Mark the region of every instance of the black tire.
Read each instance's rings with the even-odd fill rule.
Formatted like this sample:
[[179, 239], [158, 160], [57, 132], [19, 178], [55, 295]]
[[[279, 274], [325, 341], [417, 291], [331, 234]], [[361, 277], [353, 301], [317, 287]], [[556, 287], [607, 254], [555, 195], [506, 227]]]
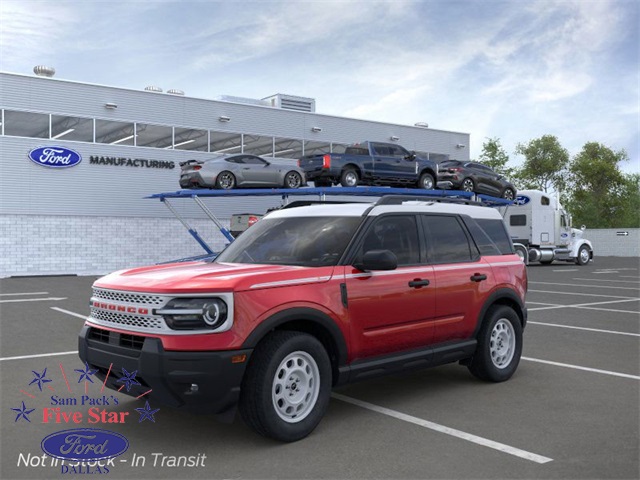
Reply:
[[[242, 382], [239, 409], [246, 424], [261, 435], [284, 442], [292, 442], [304, 438], [314, 430], [324, 416], [329, 403], [332, 381], [331, 364], [325, 348], [315, 337], [304, 333], [288, 331], [276, 331], [271, 334], [256, 347]], [[292, 404], [297, 406], [301, 419], [297, 418]], [[296, 395], [301, 398], [287, 399]]]
[[515, 198], [515, 193], [513, 189], [509, 188], [505, 188], [505, 189], [502, 193], [501, 197], [504, 199], [509, 200], [514, 200]]
[[515, 252], [521, 259], [525, 265], [528, 265], [528, 252], [527, 248], [523, 245], [518, 245], [514, 246]]
[[579, 249], [575, 262], [578, 265], [583, 266], [589, 263], [590, 259], [590, 252], [589, 248], [585, 245], [582, 245]]
[[290, 171], [285, 175], [284, 180], [284, 188], [296, 189], [301, 187], [302, 183], [302, 177], [298, 172], [294, 171]]
[[423, 173], [420, 177], [418, 183], [418, 188], [428, 190], [432, 190], [436, 188], [436, 184], [433, 176], [429, 173]]
[[236, 178], [231, 172], [227, 171], [223, 171], [218, 174], [216, 180], [216, 188], [221, 189], [226, 189], [224, 190], [233, 189], [236, 185]]
[[468, 192], [475, 192], [475, 187], [476, 189], [475, 183], [472, 178], [471, 178], [466, 177], [461, 183], [460, 190]]
[[341, 175], [340, 182], [343, 187], [357, 187], [359, 179], [357, 172], [352, 168], [348, 168], [343, 171]]
[[519, 363], [522, 351], [522, 327], [520, 319], [513, 309], [504, 305], [494, 305], [488, 310], [477, 338], [478, 342], [476, 351], [468, 367], [471, 373], [476, 377], [482, 380], [494, 382], [500, 382], [508, 380], [515, 372]]

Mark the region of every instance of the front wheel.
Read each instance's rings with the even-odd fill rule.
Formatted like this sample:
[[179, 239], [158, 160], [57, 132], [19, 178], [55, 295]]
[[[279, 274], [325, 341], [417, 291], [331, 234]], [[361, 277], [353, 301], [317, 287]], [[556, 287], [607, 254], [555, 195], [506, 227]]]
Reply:
[[578, 255], [576, 259], [576, 263], [581, 266], [585, 265], [589, 262], [590, 258], [590, 252], [587, 246], [584, 245], [579, 248]]
[[510, 188], [506, 188], [503, 192], [502, 194], [502, 198], [506, 200], [510, 200], [510, 201], [514, 200], [515, 196], [515, 194], [514, 190]]
[[285, 188], [295, 189], [299, 188], [302, 184], [302, 177], [298, 172], [294, 171], [290, 171], [285, 175], [284, 184]]
[[519, 317], [512, 308], [502, 305], [495, 305], [487, 312], [478, 336], [477, 350], [468, 367], [471, 373], [478, 378], [486, 381], [501, 382], [509, 379], [517, 369], [522, 351], [522, 327]]
[[342, 173], [340, 182], [343, 187], [356, 187], [358, 184], [358, 179], [359, 181], [358, 175], [355, 170], [351, 169], [347, 169]]
[[286, 442], [297, 441], [309, 435], [316, 427], [324, 415], [328, 406], [332, 384], [330, 360], [324, 346], [314, 337], [304, 333], [288, 331], [276, 331], [259, 344], [253, 354], [242, 384], [239, 408], [244, 421], [257, 432], [267, 437]]
[[420, 177], [418, 183], [418, 188], [428, 190], [433, 190], [435, 187], [435, 183], [434, 178], [431, 174], [427, 173], [423, 173]]

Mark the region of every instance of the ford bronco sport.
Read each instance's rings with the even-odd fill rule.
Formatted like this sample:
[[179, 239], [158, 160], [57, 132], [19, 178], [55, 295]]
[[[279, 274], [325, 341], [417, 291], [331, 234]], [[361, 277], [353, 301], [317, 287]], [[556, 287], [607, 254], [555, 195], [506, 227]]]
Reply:
[[527, 318], [525, 303], [527, 284], [526, 267], [514, 250], [499, 212], [489, 207], [385, 197], [374, 204], [362, 203], [305, 206], [272, 211], [249, 229], [213, 261], [165, 264], [116, 272], [95, 281], [89, 315], [79, 337], [79, 355], [112, 389], [122, 389], [121, 376], [135, 371], [137, 385], [129, 381], [126, 393], [135, 397], [150, 390], [146, 398], [170, 406], [232, 418], [237, 406], [245, 422], [260, 434], [283, 441], [297, 441], [312, 432], [326, 412], [332, 387], [393, 372], [457, 362], [466, 366], [475, 377], [496, 383], [510, 379], [519, 364], [522, 348], [522, 334]]

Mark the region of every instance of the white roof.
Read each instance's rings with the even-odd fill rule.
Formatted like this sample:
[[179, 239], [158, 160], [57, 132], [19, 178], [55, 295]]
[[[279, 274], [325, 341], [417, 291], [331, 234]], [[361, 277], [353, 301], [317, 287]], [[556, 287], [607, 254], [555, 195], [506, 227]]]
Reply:
[[[491, 207], [428, 201], [410, 201], [397, 205], [383, 205], [375, 206], [367, 215], [376, 216], [388, 213], [404, 213], [408, 212], [462, 214], [474, 218], [497, 219], [502, 220], [500, 213], [495, 209]], [[322, 204], [279, 210], [269, 213], [270, 218], [324, 216], [362, 216], [365, 211], [373, 206], [373, 203], [347, 203], [343, 204]]]

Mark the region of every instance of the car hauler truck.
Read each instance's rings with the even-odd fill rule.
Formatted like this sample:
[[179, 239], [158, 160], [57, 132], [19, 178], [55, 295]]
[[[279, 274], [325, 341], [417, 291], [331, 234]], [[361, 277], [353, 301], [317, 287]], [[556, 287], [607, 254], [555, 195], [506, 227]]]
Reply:
[[531, 262], [539, 262], [543, 264], [549, 264], [556, 260], [576, 263], [583, 266], [593, 259], [593, 248], [591, 242], [583, 238], [584, 226], [580, 229], [572, 228], [571, 217], [562, 207], [557, 200], [544, 192], [535, 190], [524, 190], [518, 192], [517, 198], [512, 205], [500, 208], [517, 252], [527, 264]]

